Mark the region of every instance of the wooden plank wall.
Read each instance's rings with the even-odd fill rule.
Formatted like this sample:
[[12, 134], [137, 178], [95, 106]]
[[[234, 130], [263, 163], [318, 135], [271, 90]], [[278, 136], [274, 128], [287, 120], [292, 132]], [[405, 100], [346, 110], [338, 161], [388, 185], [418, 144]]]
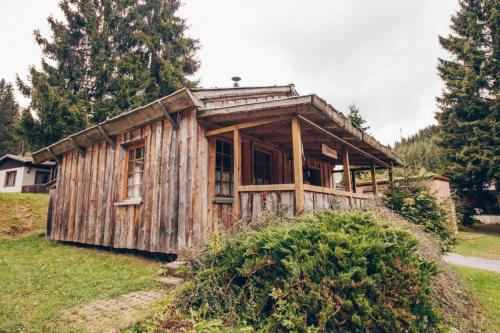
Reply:
[[[182, 112], [179, 116], [177, 129], [173, 128], [168, 120], [159, 120], [145, 126], [117, 135], [114, 148], [104, 139], [86, 148], [84, 156], [75, 150], [62, 155], [56, 187], [51, 197], [50, 229], [46, 235], [51, 239], [156, 252], [177, 253], [180, 249], [202, 243], [212, 231], [207, 199], [208, 187], [207, 151], [209, 146], [203, 130], [197, 123], [195, 110]], [[145, 139], [145, 163], [143, 203], [136, 205], [114, 205], [124, 199], [122, 184], [125, 176], [125, 150], [120, 144], [139, 138]]]
[[294, 191], [270, 191], [268, 192], [243, 192], [240, 194], [242, 211], [241, 214], [243, 220], [257, 219], [268, 210], [286, 217], [292, 217], [294, 214]]

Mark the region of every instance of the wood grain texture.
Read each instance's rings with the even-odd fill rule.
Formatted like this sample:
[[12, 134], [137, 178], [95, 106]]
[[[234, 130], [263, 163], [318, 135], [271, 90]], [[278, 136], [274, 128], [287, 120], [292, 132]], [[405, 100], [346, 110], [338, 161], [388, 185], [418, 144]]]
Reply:
[[[87, 147], [83, 156], [77, 148], [66, 153], [61, 157], [56, 187], [50, 195], [50, 212], [47, 223], [47, 235], [49, 239], [167, 253], [176, 253], [182, 248], [204, 243], [213, 231], [212, 217], [209, 213], [208, 188], [209, 171], [207, 167], [209, 156], [209, 145], [203, 129], [197, 123], [195, 110], [184, 112], [175, 128], [167, 119], [161, 119], [141, 127], [116, 135], [112, 146], [105, 138]], [[126, 175], [126, 142], [142, 138], [145, 142], [145, 164], [142, 203], [137, 205], [113, 205], [117, 202], [122, 202], [125, 198], [122, 184]]]

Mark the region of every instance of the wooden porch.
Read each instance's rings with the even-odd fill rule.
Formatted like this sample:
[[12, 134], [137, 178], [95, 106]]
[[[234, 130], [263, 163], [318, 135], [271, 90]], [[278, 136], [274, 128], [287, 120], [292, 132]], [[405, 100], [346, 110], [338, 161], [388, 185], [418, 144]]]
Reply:
[[[270, 210], [277, 212], [284, 216], [289, 217], [324, 209], [339, 209], [360, 208], [377, 195], [376, 169], [390, 169], [392, 165], [349, 142], [300, 114], [295, 113], [287, 115], [237, 123], [206, 131], [209, 142], [209, 190], [213, 221], [230, 228], [235, 220], [247, 220], [255, 218]], [[232, 144], [231, 192], [220, 195], [223, 184], [217, 184], [225, 175], [218, 174], [217, 149], [218, 140]], [[253, 160], [256, 151], [265, 151], [270, 154], [270, 175], [267, 183], [259, 184], [260, 177], [254, 175], [258, 168]], [[373, 195], [355, 193], [355, 173], [362, 170], [370, 172], [372, 179]], [[343, 175], [341, 180], [335, 178], [336, 173]]]

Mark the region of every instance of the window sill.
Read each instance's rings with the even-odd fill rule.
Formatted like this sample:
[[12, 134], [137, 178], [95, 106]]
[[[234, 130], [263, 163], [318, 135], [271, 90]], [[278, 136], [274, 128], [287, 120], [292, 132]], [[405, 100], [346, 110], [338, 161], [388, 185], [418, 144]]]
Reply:
[[142, 198], [134, 198], [132, 199], [127, 199], [119, 202], [115, 202], [114, 205], [115, 206], [124, 206], [135, 205], [139, 205], [143, 203]]
[[232, 204], [234, 200], [233, 198], [229, 197], [215, 197], [215, 200], [213, 202], [217, 204]]

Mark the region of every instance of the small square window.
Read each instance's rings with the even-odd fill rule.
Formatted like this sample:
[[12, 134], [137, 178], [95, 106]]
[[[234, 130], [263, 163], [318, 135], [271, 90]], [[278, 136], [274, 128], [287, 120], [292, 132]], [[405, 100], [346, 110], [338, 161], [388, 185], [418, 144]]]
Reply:
[[15, 186], [16, 180], [17, 171], [8, 171], [5, 176], [4, 187], [11, 187]]
[[143, 192], [143, 188], [144, 164], [145, 163], [144, 158], [144, 142], [140, 142], [130, 146], [126, 147], [127, 153], [126, 177], [125, 186], [125, 193], [126, 199], [138, 198], [142, 197]]
[[216, 151], [215, 192], [215, 196], [228, 197], [232, 196], [233, 192], [233, 144], [225, 141], [217, 140], [216, 143]]
[[254, 184], [258, 185], [267, 184], [271, 184], [271, 154], [262, 151], [254, 150]]

